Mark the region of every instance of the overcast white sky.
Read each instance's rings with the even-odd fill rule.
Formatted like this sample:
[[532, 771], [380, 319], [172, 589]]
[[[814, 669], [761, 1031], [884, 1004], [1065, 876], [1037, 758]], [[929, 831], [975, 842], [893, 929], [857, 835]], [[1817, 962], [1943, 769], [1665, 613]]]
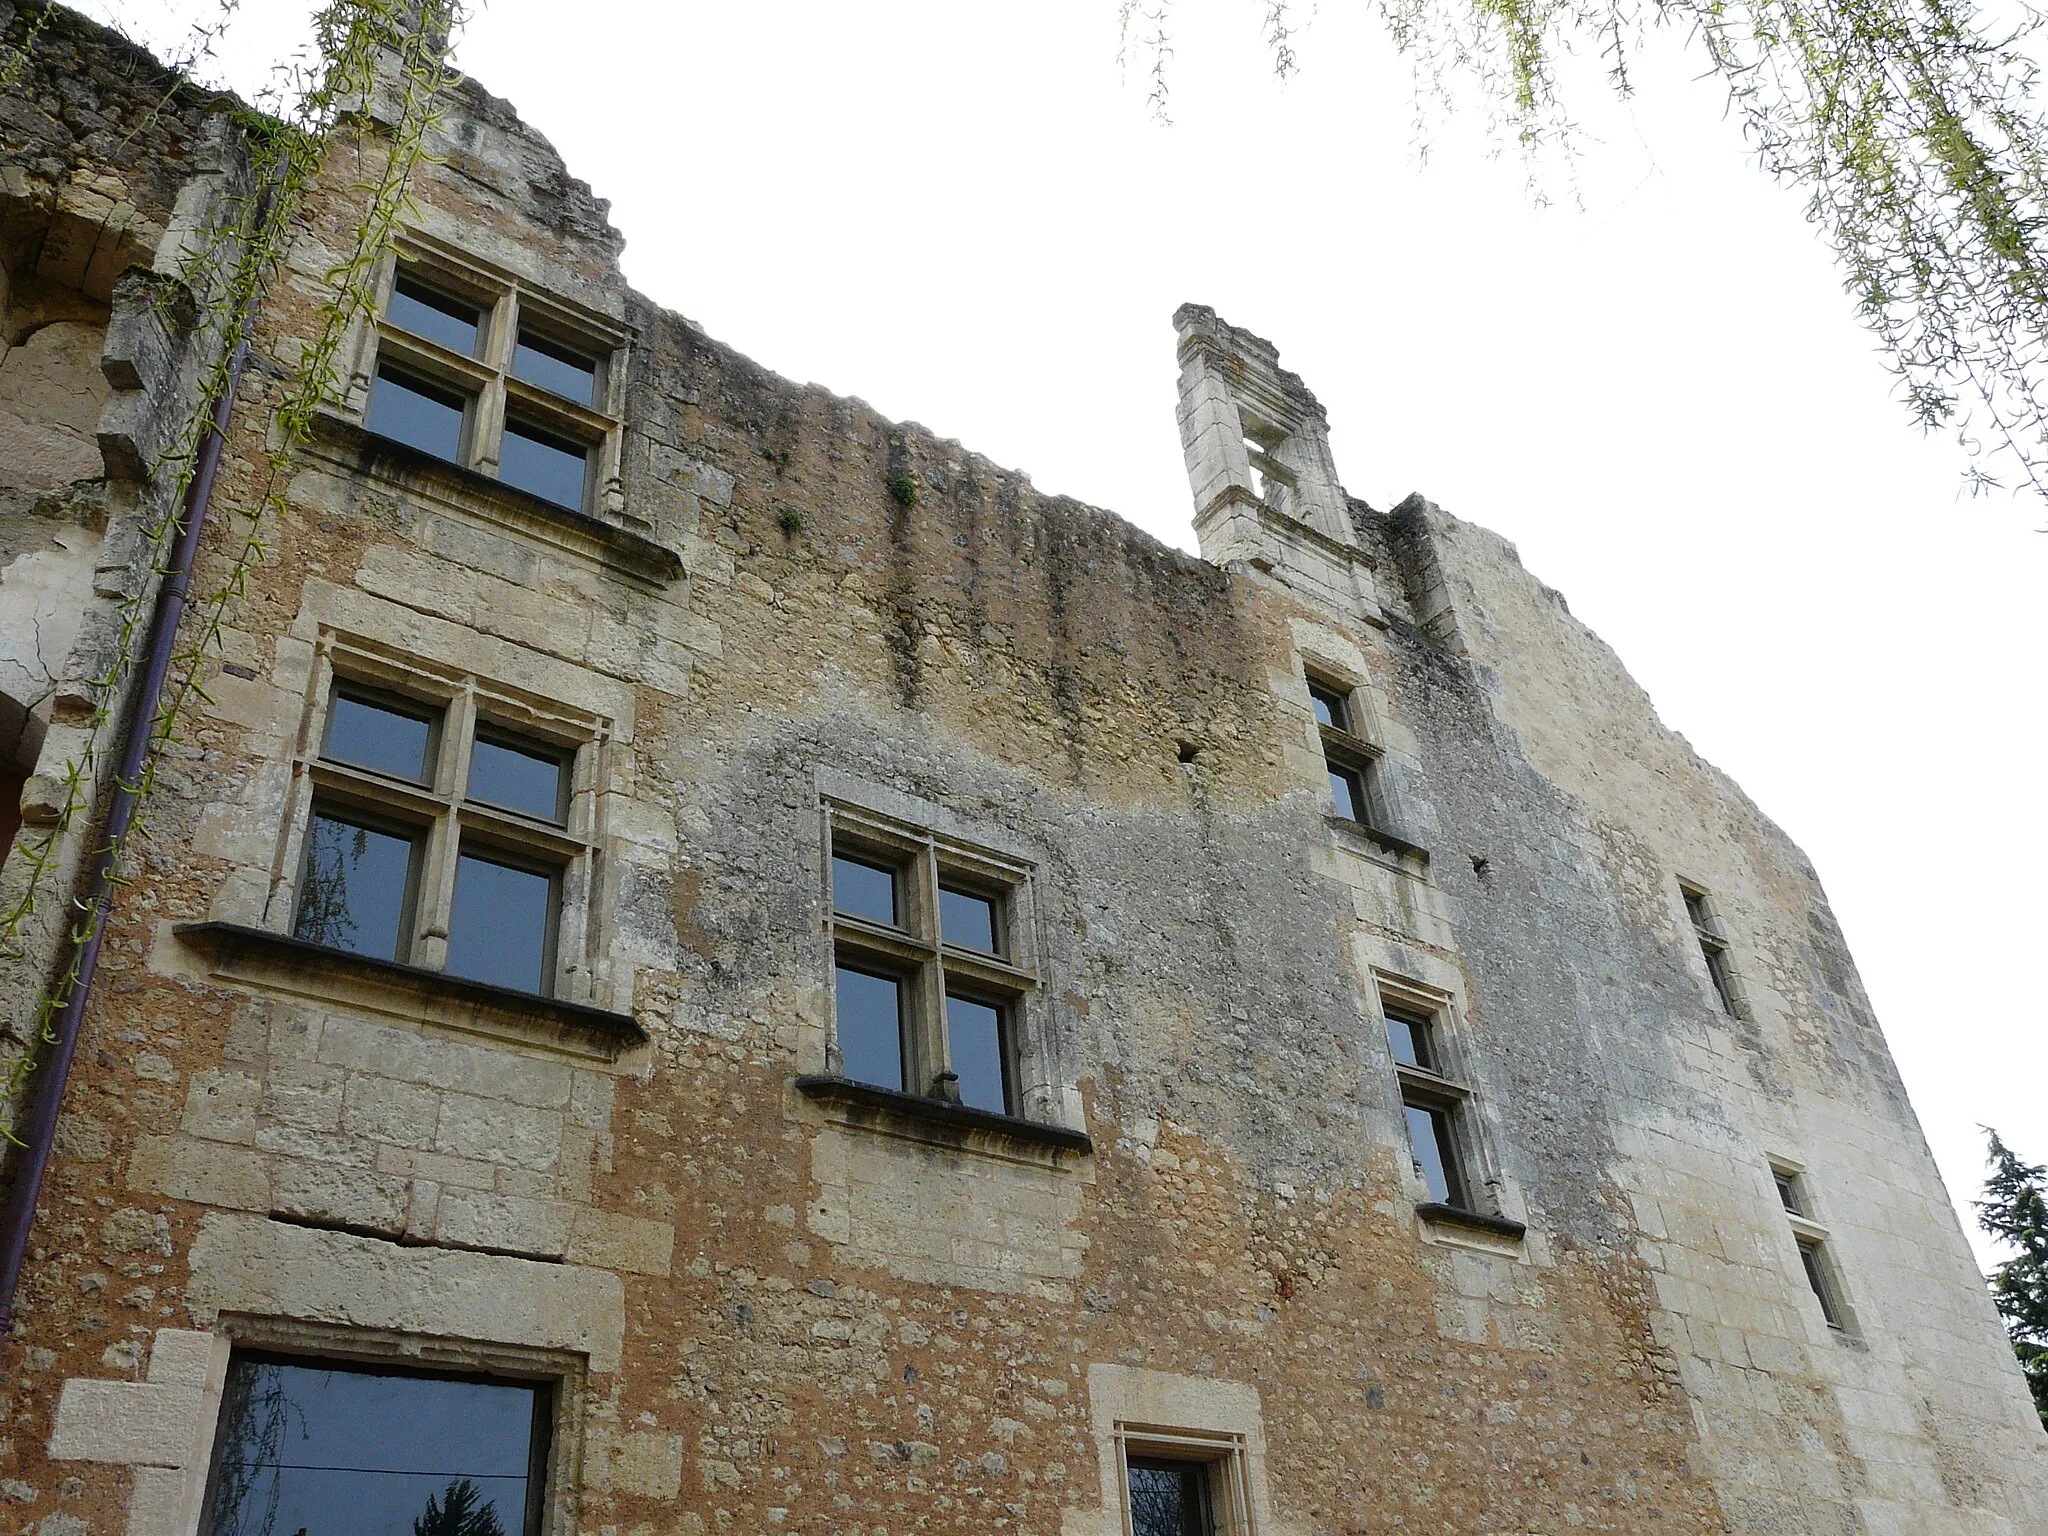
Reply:
[[[1116, 0], [679, 3], [487, 0], [457, 49], [462, 65], [545, 133], [613, 208], [633, 283], [777, 371], [867, 399], [1193, 550], [1189, 494], [1174, 422], [1173, 308], [1194, 299], [1271, 339], [1327, 406], [1344, 483], [1382, 509], [1414, 490], [1501, 533], [1618, 651], [1670, 722], [1800, 841], [1823, 875], [1954, 1199], [1966, 1203], [1982, 1183], [1982, 1122], [2034, 1160], [2048, 1161], [2048, 1009], [2036, 970], [2048, 958], [2043, 699], [2048, 657], [2048, 507], [2015, 499], [1959, 500], [1959, 452], [1912, 429], [1797, 200], [1756, 172], [1696, 59], [1665, 38], [1639, 66], [1640, 97], [1624, 111], [1591, 89], [1575, 102], [1593, 137], [1576, 172], [1582, 206], [1533, 207], [1516, 159], [1488, 160], [1475, 107], [1439, 134], [1426, 168], [1414, 156], [1407, 77], [1363, 6], [1324, 6], [1299, 41], [1301, 75], [1277, 84], [1260, 49], [1256, 0], [1180, 0], [1170, 129], [1148, 118], [1141, 76], [1117, 72]], [[304, 0], [244, 0], [218, 66], [246, 89], [305, 11]], [[99, 0], [95, 9], [159, 39], [183, 37], [193, 0]]]

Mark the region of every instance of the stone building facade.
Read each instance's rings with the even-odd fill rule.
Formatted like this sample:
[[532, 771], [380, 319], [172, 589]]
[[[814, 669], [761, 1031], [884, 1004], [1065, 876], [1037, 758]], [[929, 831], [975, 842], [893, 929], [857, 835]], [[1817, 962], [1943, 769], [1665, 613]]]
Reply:
[[[468, 82], [448, 91], [402, 237], [340, 352], [341, 373], [160, 772], [106, 936], [6, 1343], [0, 1510], [38, 1536], [394, 1529], [467, 1477], [502, 1532], [1130, 1533], [1849, 1533], [1968, 1536], [2048, 1531], [2044, 1437], [1813, 869], [1737, 789], [1663, 726], [1616, 658], [1497, 537], [1416, 497], [1381, 513], [1341, 488], [1317, 400], [1265, 342], [1192, 305], [1174, 316], [1199, 559], [860, 403], [782, 380], [626, 287], [606, 209], [508, 105]], [[0, 888], [12, 905], [99, 703], [92, 687], [156, 579], [144, 539], [218, 333], [182, 255], [252, 177], [239, 121], [115, 37], [56, 13], [0, 100], [0, 721], [23, 811]], [[258, 508], [271, 419], [387, 144], [376, 100], [327, 169], [259, 313], [192, 590], [218, 587]], [[16, 1054], [69, 944], [61, 903], [15, 942], [5, 986]], [[67, 897], [91, 842], [82, 826], [58, 841]]]

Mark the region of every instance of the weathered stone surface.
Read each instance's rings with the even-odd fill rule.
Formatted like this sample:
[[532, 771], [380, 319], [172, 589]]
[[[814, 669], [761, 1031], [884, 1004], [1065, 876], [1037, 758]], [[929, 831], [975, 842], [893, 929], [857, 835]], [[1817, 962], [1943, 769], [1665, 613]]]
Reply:
[[[584, 514], [508, 492], [488, 394], [460, 469], [379, 443], [362, 422], [383, 332], [346, 339], [342, 401], [321, 419], [159, 778], [146, 849], [115, 907], [19, 1310], [21, 1379], [0, 1472], [25, 1530], [167, 1536], [196, 1522], [224, 1362], [244, 1346], [559, 1380], [563, 1446], [546, 1531], [1022, 1531], [1121, 1536], [1121, 1445], [1176, 1431], [1234, 1459], [1258, 1536], [1371, 1531], [2018, 1536], [2043, 1529], [2048, 1452], [1813, 870], [1740, 792], [1664, 728], [1616, 658], [1493, 536], [1415, 497], [1383, 515], [1343, 493], [1320, 404], [1268, 343], [1193, 305], [1176, 316], [1199, 559], [866, 406], [781, 380], [625, 287], [604, 206], [507, 107], [467, 82], [450, 95], [413, 186], [406, 259], [494, 291], [606, 357]], [[99, 442], [114, 477], [0, 505], [0, 689], [53, 689], [37, 809], [82, 729], [122, 595], [147, 593], [146, 485], [119, 450], [174, 432], [187, 344], [142, 322], [143, 284], [102, 270], [143, 228], [166, 230], [160, 280], [246, 155], [184, 95], [145, 122], [132, 53], [65, 19], [0, 114], [9, 312], [106, 333]], [[827, 824], [868, 852], [1006, 893], [1005, 971], [947, 950], [947, 982], [1010, 996], [1010, 1107], [1039, 1130], [798, 1087], [849, 1060], [835, 1015]], [[305, 894], [304, 825], [315, 792], [423, 828], [403, 974], [346, 956], [239, 970], [176, 928], [210, 919], [292, 933]], [[479, 846], [558, 869], [549, 991], [599, 1014], [481, 994], [441, 979], [463, 919], [454, 858]], [[313, 188], [284, 275], [265, 296], [250, 389], [266, 403], [318, 322], [324, 278], [354, 235], [364, 167], [352, 152]], [[1490, 1226], [1427, 1213], [1383, 1016], [1388, 1001], [1433, 1012], [1471, 1189]], [[409, 790], [319, 758], [336, 676], [438, 714], [442, 758]], [[567, 814], [556, 824], [466, 803], [470, 721], [571, 755]], [[1796, 1167], [1841, 1283], [1839, 1334], [1808, 1287], [1771, 1170]], [[265, 461], [267, 411], [237, 409], [223, 494], [249, 495]], [[1684, 901], [1709, 892], [1725, 945], [1725, 1007]], [[1331, 816], [1330, 763], [1358, 772], [1374, 826]], [[76, 433], [70, 386], [35, 390], [31, 433]], [[946, 993], [925, 950], [867, 935], [922, 978], [912, 1017]], [[57, 954], [47, 933], [0, 980], [29, 1000]], [[76, 633], [39, 658], [36, 624], [61, 610]], [[1312, 681], [1350, 717], [1341, 739], [1320, 729]], [[198, 589], [224, 577], [228, 538], [207, 538]]]

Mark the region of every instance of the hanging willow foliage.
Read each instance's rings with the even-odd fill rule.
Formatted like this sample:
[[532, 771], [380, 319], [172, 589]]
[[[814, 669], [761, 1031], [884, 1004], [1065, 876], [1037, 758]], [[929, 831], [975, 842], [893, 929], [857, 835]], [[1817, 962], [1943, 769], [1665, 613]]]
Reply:
[[[340, 259], [324, 274], [326, 297], [277, 390], [255, 496], [239, 507], [223, 489], [215, 493], [223, 521], [236, 520], [235, 543], [219, 577], [189, 610], [156, 715], [127, 843], [146, 836], [149, 800], [164, 747], [180, 741], [180, 725], [227, 618], [263, 557], [269, 525], [282, 515], [288, 472], [320, 409], [340, 394], [335, 358], [352, 322], [368, 313], [374, 274], [408, 210], [413, 177], [452, 74], [447, 47], [462, 18], [458, 0], [326, 0], [314, 14], [312, 54], [294, 70], [281, 116], [239, 113], [252, 154], [252, 186], [231, 198], [180, 260], [179, 289], [220, 333], [215, 354], [176, 442], [151, 469], [164, 510], [145, 532], [151, 563], [160, 577], [182, 515], [183, 496], [228, 377], [230, 355], [255, 329], [258, 303], [304, 228], [305, 204], [337, 143], [364, 132], [363, 104], [378, 87], [379, 58], [396, 60], [395, 111], [382, 141], [380, 172], [351, 189], [359, 198], [353, 230]], [[0, 948], [19, 954], [30, 941], [32, 924], [65, 867], [64, 848], [83, 821], [97, 813], [95, 792], [111, 754], [117, 706], [137, 660], [136, 643], [146, 624], [154, 590], [137, 587], [122, 598], [111, 662], [91, 686], [95, 705], [85, 746], [65, 762], [60, 781], [62, 807], [55, 825], [17, 845], [26, 883], [0, 918]], [[51, 1023], [76, 982], [79, 951], [101, 914], [76, 910], [62, 967], [38, 999], [36, 1041], [48, 1043]], [[23, 1051], [0, 1074], [0, 1115], [10, 1124], [35, 1058]], [[20, 68], [49, 18], [46, 6], [7, 65]], [[109, 846], [116, 883], [129, 848]], [[222, 0], [223, 17], [237, 0]]]
[[[1652, 25], [1681, 27], [1720, 80], [1764, 170], [1806, 193], [1808, 215], [1835, 251], [1846, 289], [1885, 350], [1912, 418], [1925, 429], [1952, 429], [1965, 451], [1973, 490], [2009, 482], [2048, 497], [2048, 258], [2042, 224], [2048, 213], [2048, 128], [2032, 97], [2038, 70], [2027, 52], [2045, 18], [2029, 5], [2004, 28], [1962, 0], [1397, 0], [1377, 0], [1380, 20], [1417, 75], [1419, 103], [1447, 107], [1451, 85], [1461, 78], [1477, 88], [1523, 152], [1569, 147], [1572, 129], [1554, 64], [1571, 54], [1602, 57], [1616, 92], [1631, 94], [1630, 59]], [[1118, 0], [1124, 52], [1146, 71], [1153, 109], [1165, 114], [1174, 0]], [[1293, 0], [1259, 0], [1266, 46], [1279, 75], [1298, 71]]]

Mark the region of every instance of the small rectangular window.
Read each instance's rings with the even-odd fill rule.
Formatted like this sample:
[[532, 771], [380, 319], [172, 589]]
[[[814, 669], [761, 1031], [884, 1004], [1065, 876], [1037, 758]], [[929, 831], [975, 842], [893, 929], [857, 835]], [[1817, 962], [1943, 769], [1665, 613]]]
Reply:
[[589, 447], [509, 419], [504, 426], [498, 479], [570, 510], [581, 510], [585, 501]]
[[320, 945], [387, 960], [405, 961], [419, 839], [413, 835], [316, 802], [308, 829], [305, 862], [294, 926], [295, 936]]
[[1439, 1070], [1431, 1036], [1433, 1025], [1430, 1017], [1421, 1011], [1387, 1003], [1383, 1009], [1391, 1049], [1396, 1062], [1434, 1072]]
[[1363, 775], [1359, 769], [1332, 765], [1327, 769], [1332, 803], [1335, 814], [1360, 824], [1369, 824], [1371, 819], [1369, 814]]
[[447, 967], [448, 973], [529, 993], [544, 993], [551, 968], [550, 941], [554, 926], [556, 875], [465, 848], [459, 856], [449, 929]]
[[954, 1071], [962, 1104], [999, 1113], [1012, 1113], [1004, 1011], [999, 1006], [951, 994], [946, 1001], [950, 1070]]
[[992, 954], [1001, 954], [999, 906], [993, 898], [942, 883], [940, 887], [940, 914], [942, 939], [947, 944]]
[[432, 780], [438, 711], [337, 690], [331, 704], [322, 754], [325, 758], [421, 784]]
[[835, 854], [832, 863], [833, 904], [836, 911], [892, 927], [899, 925], [896, 872], [889, 867], [843, 854]]
[[1444, 1109], [1412, 1103], [1403, 1103], [1414, 1160], [1432, 1201], [1463, 1209], [1470, 1207], [1452, 1133], [1450, 1113]]
[[1782, 1205], [1787, 1212], [1797, 1215], [1803, 1215], [1796, 1188], [1796, 1176], [1781, 1171], [1774, 1174], [1775, 1186]]
[[540, 1536], [553, 1393], [547, 1384], [344, 1367], [321, 1361], [295, 1362], [237, 1353], [227, 1374], [200, 1529], [207, 1536], [259, 1531], [331, 1536]]
[[1352, 730], [1348, 697], [1344, 691], [1310, 678], [1308, 685], [1313, 711], [1320, 725], [1347, 732]]
[[481, 309], [476, 304], [454, 298], [402, 271], [396, 277], [387, 316], [393, 324], [466, 357], [475, 356], [480, 332]]
[[559, 824], [566, 820], [568, 777], [562, 753], [486, 733], [480, 728], [473, 747], [468, 790], [469, 798]]
[[1212, 1468], [1204, 1462], [1131, 1456], [1127, 1461], [1127, 1494], [1132, 1536], [1214, 1536], [1217, 1531]]
[[449, 462], [461, 462], [468, 401], [461, 393], [385, 363], [379, 364], [365, 422], [369, 431]]
[[538, 387], [582, 405], [594, 405], [597, 376], [597, 362], [522, 327], [516, 346], [512, 371], [515, 376]]
[[902, 980], [843, 965], [836, 966], [836, 987], [838, 1042], [845, 1076], [851, 1080], [900, 1091], [904, 1088]]
[[1727, 941], [1706, 892], [1682, 884], [1681, 889], [1687, 913], [1722, 1011], [1731, 1017], [1743, 1017], [1738, 1003]]
[[1827, 1326], [1838, 1331], [1844, 1329], [1840, 1308], [1834, 1295], [1828, 1274], [1820, 1240], [1801, 1238], [1798, 1242], [1799, 1253], [1806, 1278], [1819, 1304]]

